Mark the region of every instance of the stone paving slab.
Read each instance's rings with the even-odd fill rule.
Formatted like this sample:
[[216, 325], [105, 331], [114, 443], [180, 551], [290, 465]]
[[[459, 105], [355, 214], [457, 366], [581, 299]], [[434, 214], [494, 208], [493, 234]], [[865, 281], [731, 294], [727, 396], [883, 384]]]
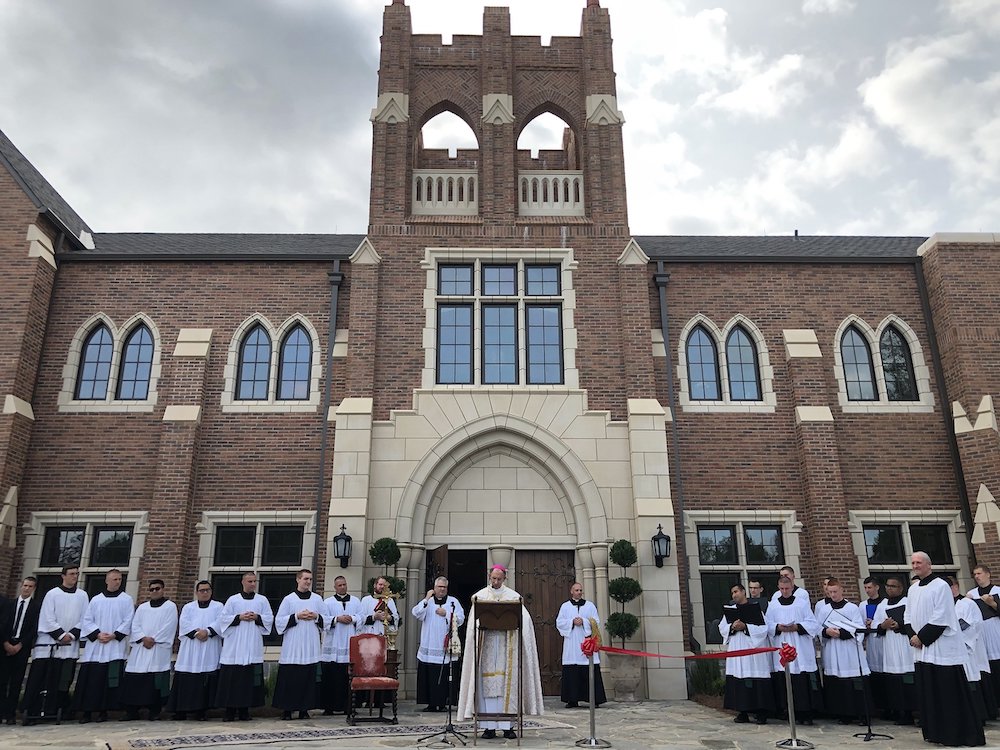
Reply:
[[[597, 736], [621, 750], [658, 750], [662, 748], [688, 748], [700, 750], [774, 750], [776, 741], [790, 737], [787, 723], [770, 722], [767, 726], [733, 724], [731, 713], [718, 711], [690, 701], [659, 702], [653, 701], [638, 703], [608, 703], [597, 711]], [[0, 748], [50, 748], [87, 750], [128, 747], [128, 740], [186, 736], [338, 728], [346, 725], [342, 716], [324, 717], [317, 715], [310, 720], [285, 722], [275, 718], [259, 718], [249, 723], [212, 720], [204, 722], [147, 721], [94, 723], [83, 725], [73, 722], [26, 727], [0, 725]], [[895, 739], [866, 742], [852, 734], [865, 731], [865, 727], [845, 726], [829, 721], [818, 721], [814, 727], [800, 727], [799, 738], [812, 742], [819, 748], [855, 747], [883, 750], [907, 750], [933, 747], [922, 740], [919, 728], [897, 726], [878, 721], [873, 730], [893, 735]], [[573, 748], [577, 740], [589, 738], [589, 711], [585, 709], [566, 709], [556, 699], [548, 699], [543, 722], [558, 725], [526, 730], [520, 745], [524, 748]], [[308, 750], [312, 748], [379, 748], [448, 747], [439, 743], [418, 743], [419, 735], [381, 736], [246, 743], [237, 745], [209, 742], [198, 747], [239, 748], [243, 750]], [[444, 714], [421, 714], [411, 702], [400, 707], [400, 725], [430, 724], [444, 726]], [[986, 735], [988, 747], [1000, 748], [1000, 724], [990, 723]], [[478, 748], [516, 748], [516, 740], [479, 740]]]

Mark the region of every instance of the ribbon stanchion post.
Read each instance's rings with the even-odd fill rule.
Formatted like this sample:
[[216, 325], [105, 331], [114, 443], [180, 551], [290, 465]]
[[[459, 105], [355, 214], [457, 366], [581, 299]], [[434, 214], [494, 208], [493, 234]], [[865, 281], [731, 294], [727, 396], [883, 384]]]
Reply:
[[600, 650], [600, 641], [592, 636], [584, 639], [581, 649], [588, 659], [589, 704], [590, 716], [590, 732], [589, 737], [577, 741], [575, 745], [579, 747], [610, 748], [612, 744], [596, 737], [596, 704], [594, 666], [594, 654]]
[[793, 689], [790, 668], [790, 663], [798, 656], [795, 648], [788, 643], [781, 647], [779, 660], [784, 669], [788, 718], [791, 737], [774, 743], [777, 748], [812, 750], [816, 748], [814, 744], [797, 738], [795, 716]]

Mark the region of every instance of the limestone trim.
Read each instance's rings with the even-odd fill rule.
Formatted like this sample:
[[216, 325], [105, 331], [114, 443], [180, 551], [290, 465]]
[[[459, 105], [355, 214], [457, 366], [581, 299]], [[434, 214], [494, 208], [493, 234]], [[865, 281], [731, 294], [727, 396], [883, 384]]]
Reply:
[[39, 258], [45, 261], [55, 269], [57, 266], [51, 241], [48, 236], [36, 224], [29, 224], [26, 239], [29, 243], [28, 258]]
[[488, 124], [497, 125], [511, 124], [514, 122], [513, 107], [513, 97], [509, 94], [491, 93], [483, 95], [482, 108], [483, 113], [482, 121]]
[[796, 406], [795, 415], [797, 424], [816, 422], [823, 423], [832, 423], [834, 419], [831, 409], [827, 405], [815, 406], [801, 405], [803, 406]]
[[[319, 411], [321, 397], [319, 385], [323, 367], [318, 334], [311, 322], [303, 315], [297, 313], [292, 315], [276, 328], [261, 313], [253, 313], [238, 326], [230, 342], [224, 374], [224, 386], [220, 398], [223, 413], [306, 413]], [[312, 349], [310, 375], [309, 398], [300, 400], [283, 400], [277, 398], [281, 348], [285, 336], [295, 325], [301, 325], [309, 336]], [[267, 398], [260, 400], [242, 400], [236, 399], [240, 350], [243, 340], [253, 327], [259, 323], [270, 337], [271, 345]]]
[[618, 266], [646, 266], [650, 261], [649, 257], [634, 238], [631, 238], [617, 260]]
[[376, 107], [371, 111], [370, 120], [376, 123], [382, 122], [390, 124], [403, 123], [409, 121], [409, 95], [401, 92], [387, 92], [378, 95]]
[[[161, 359], [163, 343], [159, 329], [150, 317], [144, 313], [136, 313], [119, 328], [107, 314], [99, 312], [87, 319], [77, 330], [71, 342], [63, 370], [63, 385], [57, 397], [57, 411], [64, 413], [149, 413], [154, 411], [158, 400], [158, 384], [161, 374]], [[106, 396], [101, 400], [81, 400], [75, 398], [76, 385], [84, 341], [94, 328], [103, 323], [111, 334], [113, 347]], [[150, 332], [153, 342], [153, 351], [147, 397], [141, 400], [117, 399], [118, 382], [120, 377], [125, 342], [136, 327], [143, 323]]]
[[16, 537], [17, 515], [19, 486], [11, 486], [8, 491], [4, 499], [2, 508], [0, 508], [0, 547], [3, 543], [5, 535], [7, 538], [7, 546], [13, 550], [16, 546]]
[[33, 408], [30, 403], [12, 394], [7, 394], [4, 399], [3, 414], [18, 414], [34, 422]]
[[[934, 567], [940, 572], [948, 570], [958, 571], [963, 592], [972, 586], [971, 573], [964, 561], [968, 561], [970, 552], [966, 534], [966, 529], [960, 510], [900, 509], [888, 510], [848, 510], [848, 528], [851, 535], [854, 554], [857, 558], [859, 569], [859, 591], [864, 578], [869, 576], [908, 570], [912, 553], [919, 550], [914, 549], [910, 531], [911, 525], [946, 525], [952, 560], [952, 564], [936, 561]], [[903, 545], [903, 562], [881, 565], [869, 564], [864, 535], [864, 525], [874, 526], [892, 525], [900, 528]]]
[[952, 244], [968, 244], [994, 246], [1000, 245], [1000, 233], [946, 233], [935, 233], [918, 248], [917, 255], [922, 256], [930, 252], [941, 245]]
[[997, 420], [992, 396], [986, 395], [981, 398], [976, 414], [975, 423], [971, 421], [960, 401], [954, 401], [952, 407], [954, 426], [956, 434], [964, 434], [982, 430], [998, 431]]
[[815, 331], [811, 329], [784, 329], [782, 333], [785, 346], [787, 359], [800, 358], [821, 358], [822, 354]]
[[[578, 267], [572, 248], [527, 249], [523, 248], [438, 248], [428, 247], [421, 265], [425, 273], [424, 305], [425, 321], [422, 338], [425, 357], [421, 380], [421, 389], [462, 390], [500, 390], [522, 389], [527, 392], [546, 390], [560, 391], [579, 388], [579, 372], [576, 361], [577, 333], [575, 326], [576, 294], [573, 284], [573, 271]], [[496, 263], [517, 265], [518, 290], [524, 290], [525, 265], [548, 264], [560, 266], [560, 296], [527, 296], [521, 293], [516, 297], [518, 334], [517, 338], [518, 384], [482, 384], [482, 340], [481, 303], [485, 298], [480, 295], [482, 265]], [[437, 384], [437, 310], [440, 303], [457, 301], [473, 305], [473, 384]], [[563, 384], [527, 384], [527, 356], [525, 326], [525, 306], [529, 304], [547, 302], [561, 305], [563, 364]], [[437, 292], [437, 269], [440, 264], [464, 263], [473, 265], [474, 294], [467, 297], [439, 296]], [[507, 298], [514, 304], [515, 297]]]
[[349, 259], [349, 262], [354, 265], [377, 265], [381, 263], [382, 259], [367, 236], [366, 236], [352, 254]]
[[[259, 573], [276, 572], [294, 572], [303, 567], [314, 569], [313, 551], [315, 546], [316, 520], [316, 511], [262, 511], [204, 511], [195, 527], [198, 538], [198, 562], [199, 578], [210, 579], [212, 573], [241, 573], [247, 570], [253, 570]], [[303, 530], [301, 564], [272, 566], [262, 566], [263, 544], [263, 529], [268, 526], [301, 526]], [[224, 526], [256, 526], [256, 531], [253, 561], [251, 565], [216, 565], [214, 561], [215, 541], [218, 528]]]
[[974, 521], [974, 528], [971, 540], [973, 544], [986, 544], [985, 524], [995, 522], [998, 534], [1000, 534], [1000, 509], [993, 494], [985, 484], [981, 483], [977, 495], [977, 506]]
[[[892, 314], [885, 317], [874, 330], [858, 315], [850, 315], [840, 324], [833, 338], [834, 370], [838, 386], [838, 402], [842, 412], [858, 414], [913, 413], [929, 413], [934, 411], [934, 397], [930, 384], [930, 370], [925, 361], [920, 341], [908, 324], [899, 316]], [[884, 368], [879, 344], [882, 334], [891, 325], [902, 334], [909, 347], [918, 397], [916, 401], [888, 401]], [[873, 401], [852, 401], [848, 399], [841, 347], [841, 340], [847, 329], [853, 325], [865, 338], [871, 352], [878, 399]]]
[[165, 409], [163, 419], [164, 422], [187, 422], [200, 423], [201, 417], [201, 405], [168, 405]]
[[[694, 413], [740, 413], [751, 414], [774, 413], [777, 402], [774, 386], [774, 372], [770, 360], [766, 341], [757, 326], [748, 318], [741, 314], [734, 315], [721, 330], [707, 315], [699, 313], [692, 317], [682, 329], [678, 341], [676, 370], [679, 384], [678, 403], [682, 411]], [[690, 395], [690, 384], [688, 376], [687, 349], [688, 337], [699, 324], [708, 331], [713, 340], [718, 360], [721, 399], [710, 401], [692, 399]], [[757, 401], [738, 401], [731, 398], [730, 381], [726, 342], [729, 335], [737, 327], [741, 327], [753, 341], [756, 349], [761, 399]]]
[[[702, 573], [737, 573], [744, 582], [749, 575], [756, 574], [771, 576], [779, 565], [787, 565], [796, 570], [801, 570], [800, 560], [801, 556], [800, 536], [804, 526], [797, 518], [794, 510], [720, 510], [686, 510], [683, 515], [683, 527], [689, 574], [688, 589], [693, 611], [693, 629], [695, 637], [702, 644], [708, 644], [705, 622], [717, 618], [717, 613], [705, 613], [704, 594], [701, 579]], [[738, 552], [737, 563], [732, 565], [712, 565], [702, 564], [699, 551], [698, 526], [734, 526]], [[747, 562], [743, 531], [746, 526], [780, 526], [784, 556], [781, 562], [757, 564]], [[781, 501], [774, 499], [763, 499], [759, 504], [763, 506], [774, 505]], [[708, 647], [714, 650], [722, 650], [722, 645]]]
[[207, 358], [209, 353], [213, 328], [184, 328], [179, 330], [173, 354], [174, 357]]
[[31, 513], [28, 520], [22, 527], [25, 536], [22, 577], [30, 575], [54, 575], [60, 572], [60, 567], [44, 567], [40, 564], [46, 529], [50, 527], [84, 527], [84, 540], [80, 556], [81, 586], [85, 585], [86, 576], [93, 574], [103, 577], [110, 565], [97, 566], [90, 563], [96, 528], [110, 526], [133, 527], [128, 566], [117, 566], [126, 576], [125, 590], [134, 598], [138, 597], [140, 589], [139, 573], [149, 527], [147, 511], [99, 511], [61, 510]]
[[618, 108], [616, 96], [609, 94], [591, 94], [586, 97], [586, 125], [623, 125], [625, 121], [623, 113]]

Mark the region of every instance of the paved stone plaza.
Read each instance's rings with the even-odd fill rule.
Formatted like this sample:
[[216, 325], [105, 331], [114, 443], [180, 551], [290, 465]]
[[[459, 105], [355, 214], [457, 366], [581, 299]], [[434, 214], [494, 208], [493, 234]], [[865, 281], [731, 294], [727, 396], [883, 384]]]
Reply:
[[[323, 748], [367, 748], [446, 747], [432, 742], [418, 743], [419, 734], [377, 734], [394, 728], [380, 725], [364, 725], [371, 734], [351, 737], [321, 736], [322, 730], [338, 730], [346, 727], [343, 717], [317, 717], [311, 720], [286, 722], [273, 718], [259, 718], [249, 723], [146, 721], [123, 723], [116, 721], [82, 726], [74, 722], [32, 727], [0, 727], [0, 748], [108, 748], [120, 750], [143, 747], [177, 748], [234, 747], [267, 750]], [[689, 701], [659, 702], [609, 703], [597, 712], [597, 736], [624, 750], [648, 750], [652, 748], [701, 748], [705, 750], [762, 750], [774, 748], [776, 741], [789, 737], [788, 725], [774, 722], [764, 726], [733, 724], [732, 716]], [[804, 727], [799, 737], [815, 744], [817, 748], [865, 747], [893, 750], [933, 747], [922, 741], [919, 728], [894, 726], [879, 721], [874, 730], [893, 735], [893, 740], [873, 740], [870, 744], [851, 735], [864, 728], [822, 721], [811, 727]], [[567, 710], [555, 699], [547, 699], [543, 729], [526, 729], [521, 745], [525, 748], [573, 748], [577, 740], [589, 737], [589, 712], [585, 709]], [[420, 713], [409, 701], [400, 708], [400, 727], [412, 729], [424, 724], [443, 725], [444, 715]], [[987, 727], [987, 747], [1000, 747], [1000, 725]], [[515, 747], [516, 741], [478, 740], [479, 747]], [[241, 742], [230, 734], [258, 734]], [[302, 732], [299, 737], [277, 734]], [[153, 743], [158, 739], [175, 741]]]

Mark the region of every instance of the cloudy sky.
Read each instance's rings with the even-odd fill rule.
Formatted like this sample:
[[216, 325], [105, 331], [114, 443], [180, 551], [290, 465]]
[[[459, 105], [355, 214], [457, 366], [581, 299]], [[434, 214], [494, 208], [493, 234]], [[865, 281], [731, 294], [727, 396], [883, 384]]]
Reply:
[[[625, 114], [625, 150], [630, 226], [635, 234], [926, 234], [938, 231], [1000, 231], [1000, 0], [602, 0], [611, 10], [620, 108]], [[0, 127], [96, 231], [267, 232], [364, 232], [367, 222], [371, 129], [368, 117], [375, 100], [383, 0], [0, 0]], [[511, 7], [513, 33], [547, 37], [578, 34], [584, 0], [492, 0]], [[416, 33], [481, 33], [481, 0], [410, 0]], [[445, 122], [431, 121], [424, 132], [429, 145], [461, 145], [462, 135]], [[553, 123], [542, 120], [523, 135], [522, 146], [547, 147]]]

